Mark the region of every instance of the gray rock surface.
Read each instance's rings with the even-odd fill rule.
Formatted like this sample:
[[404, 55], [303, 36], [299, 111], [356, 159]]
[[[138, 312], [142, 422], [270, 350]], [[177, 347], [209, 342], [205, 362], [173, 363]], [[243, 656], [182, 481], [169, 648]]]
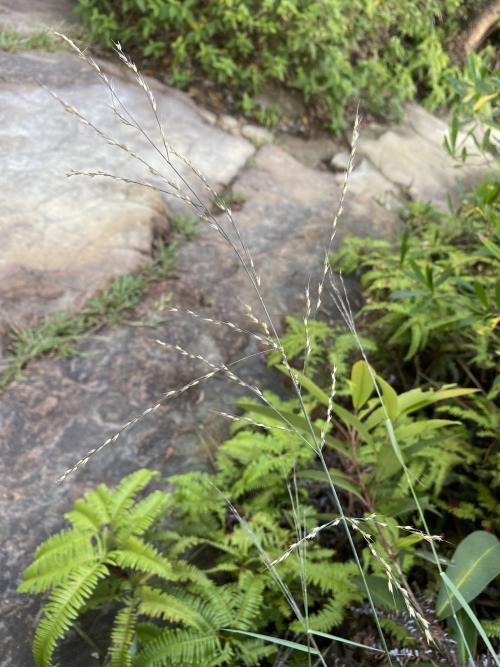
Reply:
[[7, 26], [23, 33], [41, 31], [49, 29], [58, 29], [62, 30], [74, 24], [76, 20], [73, 11], [76, 4], [75, 0], [3, 0], [0, 4], [0, 28]]
[[[52, 54], [34, 53], [10, 54], [0, 53], [0, 146], [4, 158], [0, 175], [0, 319], [5, 323], [18, 326], [35, 317], [80, 305], [114, 276], [134, 271], [150, 252], [153, 230], [166, 224], [166, 207], [157, 193], [142, 187], [101, 178], [65, 178], [70, 170], [101, 170], [134, 179], [144, 174], [144, 168], [125, 153], [101, 140], [90, 128], [78, 122], [73, 114], [63, 113], [61, 106], [38, 82], [44, 84], [118, 141], [125, 143], [151, 164], [172, 176], [164, 167], [154, 149], [131, 128], [119, 123], [109, 110], [110, 96], [93, 71], [74, 54], [61, 52]], [[199, 168], [213, 185], [220, 187], [230, 182], [254, 151], [252, 144], [241, 138], [228, 136], [218, 128], [209, 126], [188, 97], [179, 92], [164, 87], [155, 91], [159, 111], [171, 143]], [[146, 97], [140, 88], [128, 81], [116, 79], [116, 93], [142, 127], [158, 142], [159, 134]], [[181, 210], [174, 200], [169, 207], [171, 213]], [[177, 163], [180, 174], [185, 175], [187, 166]]]
[[245, 124], [242, 128], [241, 132], [244, 137], [249, 140], [255, 145], [260, 146], [268, 144], [273, 143], [274, 137], [270, 131], [263, 127], [257, 125], [249, 124]]
[[402, 124], [387, 128], [371, 128], [360, 136], [359, 153], [370, 160], [383, 176], [401, 188], [406, 188], [412, 197], [427, 201], [444, 210], [448, 210], [448, 195], [452, 195], [456, 191], [457, 179], [468, 186], [477, 182], [484, 176], [485, 168], [483, 163], [473, 165], [467, 164], [458, 170], [455, 161], [444, 151], [443, 142], [449, 127], [441, 120], [415, 104], [408, 104]]

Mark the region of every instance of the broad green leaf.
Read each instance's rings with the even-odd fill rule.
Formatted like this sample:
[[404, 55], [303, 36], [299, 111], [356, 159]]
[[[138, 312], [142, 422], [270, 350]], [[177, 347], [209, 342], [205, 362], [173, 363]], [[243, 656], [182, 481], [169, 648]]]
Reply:
[[251, 632], [226, 628], [223, 628], [224, 631], [238, 634], [260, 639], [266, 642], [274, 643], [294, 650], [298, 650], [315, 655], [319, 655], [319, 651], [317, 649], [295, 642], [262, 634]]
[[373, 445], [373, 440], [368, 430], [362, 422], [348, 410], [338, 405], [333, 405], [332, 410], [346, 425], [350, 426], [355, 429], [359, 436], [366, 442]]
[[401, 464], [396, 455], [390, 442], [385, 442], [381, 447], [378, 453], [375, 469], [375, 479], [379, 482], [389, 478], [401, 469]]
[[[417, 557], [421, 558], [437, 566], [437, 562], [432, 551], [427, 550], [423, 549], [417, 549], [413, 551], [413, 555]], [[438, 557], [441, 565], [449, 565], [449, 559], [439, 556]]]
[[408, 414], [432, 404], [433, 403], [477, 392], [477, 389], [446, 388], [436, 391], [431, 390], [427, 391], [417, 388], [404, 393], [398, 396], [398, 402], [401, 413]]
[[374, 385], [370, 369], [367, 363], [363, 360], [362, 360], [355, 363], [352, 368], [351, 375], [351, 384], [352, 402], [354, 409], [359, 410], [364, 405], [374, 391]]
[[390, 419], [394, 422], [399, 415], [399, 411], [398, 398], [396, 391], [381, 377], [377, 374], [376, 378], [379, 385], [382, 391], [383, 398], [383, 402], [388, 414]]
[[404, 459], [395, 434], [392, 423], [388, 418], [385, 423], [390, 442], [393, 448], [395, 455], [403, 467], [404, 465]]
[[[304, 375], [300, 372], [296, 370], [296, 375], [301, 386], [305, 389], [324, 406], [328, 406], [329, 400], [329, 395], [319, 387], [309, 378]], [[281, 365], [276, 365], [275, 367], [287, 376], [289, 376], [289, 372], [285, 366]]]
[[[492, 534], [485, 531], [475, 531], [462, 540], [456, 550], [446, 574], [463, 599], [468, 602], [476, 598], [493, 579], [500, 574], [500, 541]], [[436, 611], [438, 618], [445, 619], [462, 606], [457, 596], [450, 601], [451, 595], [443, 582], [440, 589], [436, 604]]]
[[462, 667], [468, 665], [469, 656], [475, 654], [478, 634], [474, 625], [463, 609], [460, 609], [456, 614], [456, 618], [461, 627], [461, 632], [454, 617], [449, 617], [447, 622], [450, 633], [457, 643], [457, 650], [459, 663]]

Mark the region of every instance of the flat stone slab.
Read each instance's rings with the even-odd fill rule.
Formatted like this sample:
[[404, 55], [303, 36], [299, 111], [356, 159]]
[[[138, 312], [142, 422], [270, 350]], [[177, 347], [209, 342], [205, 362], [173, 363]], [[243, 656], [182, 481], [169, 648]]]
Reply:
[[73, 0], [0, 0], [0, 29], [7, 26], [20, 32], [25, 33], [57, 29], [62, 30], [73, 25], [77, 21], [73, 11], [77, 3]]
[[[110, 95], [87, 64], [71, 53], [46, 53], [28, 52], [20, 54], [0, 53], [0, 149], [5, 157], [0, 175], [0, 318], [4, 324], [19, 326], [29, 320], [48, 313], [77, 307], [116, 275], [129, 273], [138, 267], [150, 252], [153, 228], [166, 225], [167, 208], [158, 194], [146, 188], [103, 178], [65, 177], [70, 170], [100, 170], [133, 179], [144, 175], [145, 168], [123, 151], [106, 143], [72, 114], [68, 114], [40, 83], [45, 85], [91, 120], [97, 126], [138, 153], [148, 162], [179, 183], [188, 170], [185, 164], [176, 163], [179, 175], [170, 173], [154, 148], [134, 129], [121, 124], [109, 109]], [[231, 181], [255, 150], [251, 143], [240, 137], [234, 137], [207, 123], [202, 114], [186, 95], [159, 85], [155, 91], [159, 113], [171, 144], [203, 172], [210, 183], [220, 188]], [[159, 143], [161, 138], [146, 95], [135, 83], [118, 78], [115, 84], [116, 94], [146, 133]], [[184, 209], [173, 200], [167, 210], [171, 214]], [[194, 187], [202, 191], [199, 181]]]
[[[251, 163], [233, 183], [232, 190], [245, 200], [241, 209], [234, 214], [245, 242], [251, 251], [262, 282], [262, 292], [271, 313], [280, 317], [285, 313], [296, 312], [303, 307], [306, 287], [309, 280], [314, 291], [322, 266], [322, 262], [330, 237], [333, 219], [339, 200], [343, 176], [306, 167], [280, 147], [268, 145], [260, 149]], [[235, 255], [227, 252], [226, 243], [217, 234], [207, 233], [203, 236], [203, 253], [198, 253], [197, 244], [185, 244], [178, 253], [178, 267], [181, 275], [205, 294], [208, 301], [217, 305], [234, 318], [238, 318], [244, 303], [250, 304], [258, 316], [262, 316], [257, 298], [248, 287], [248, 281]], [[365, 160], [352, 174], [343, 213], [338, 222], [338, 231], [331, 251], [339, 248], [345, 236], [358, 235], [374, 238], [390, 238], [394, 233], [398, 219], [396, 211], [400, 205], [398, 188], [387, 180]], [[230, 225], [222, 216], [220, 220], [228, 234], [235, 238]]]

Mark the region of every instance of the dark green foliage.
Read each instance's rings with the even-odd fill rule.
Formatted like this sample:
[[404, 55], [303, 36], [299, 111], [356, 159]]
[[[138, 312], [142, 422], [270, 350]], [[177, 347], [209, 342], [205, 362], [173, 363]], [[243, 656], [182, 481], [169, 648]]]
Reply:
[[498, 99], [500, 95], [500, 70], [493, 51], [486, 50], [480, 56], [473, 52], [468, 55], [466, 65], [460, 77], [450, 77], [450, 82], [456, 92], [456, 96], [449, 136], [445, 138], [444, 145], [449, 154], [456, 159], [464, 162], [474, 156], [480, 155], [483, 159], [489, 162], [492, 156], [499, 158], [500, 109], [498, 105]]
[[364, 98], [366, 111], [399, 113], [403, 102], [419, 94], [432, 108], [447, 101], [452, 88], [446, 77], [459, 71], [451, 65], [444, 46], [448, 36], [456, 34], [470, 9], [464, 0], [429, 0], [423, 3], [412, 0], [389, 0], [383, 3], [361, 0], [229, 0], [222, 2], [155, 0], [79, 0], [79, 10], [94, 37], [108, 46], [115, 41], [153, 61], [167, 73], [172, 84], [182, 86], [198, 74], [238, 90], [243, 111], [258, 115], [261, 121], [275, 122], [280, 113], [275, 106], [259, 107], [254, 98], [262, 90], [280, 84], [300, 92], [306, 103], [313, 107], [334, 131], [345, 126], [345, 109], [360, 97]]
[[366, 303], [359, 318], [361, 332], [368, 328], [375, 339], [387, 341], [385, 347], [374, 355], [374, 362], [391, 370], [401, 387], [421, 386], [423, 382], [438, 384], [455, 382], [478, 389], [475, 395], [458, 399], [453, 405], [435, 408], [435, 416], [456, 418], [468, 428], [459, 450], [467, 457], [449, 479], [451, 483], [449, 494], [436, 498], [437, 505], [464, 521], [479, 522], [487, 529], [500, 528], [497, 496], [500, 485], [499, 458], [496, 446], [500, 432], [499, 414], [497, 402], [500, 386], [498, 366], [500, 307], [500, 184], [487, 180], [466, 196], [452, 214], [441, 213], [427, 204], [411, 203], [407, 208], [404, 227], [396, 244], [357, 238], [347, 239], [344, 248], [333, 260], [334, 266], [360, 275]]

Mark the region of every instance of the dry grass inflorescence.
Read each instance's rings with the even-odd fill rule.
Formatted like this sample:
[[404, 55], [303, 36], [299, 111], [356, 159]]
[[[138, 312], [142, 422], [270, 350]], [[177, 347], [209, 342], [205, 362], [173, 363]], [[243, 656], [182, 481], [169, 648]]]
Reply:
[[[360, 130], [360, 117], [357, 111], [353, 129], [350, 155], [337, 210], [334, 214], [317, 285], [305, 286], [305, 310], [303, 320], [305, 332], [305, 352], [302, 374], [294, 370], [285, 352], [277, 327], [270, 314], [262, 294], [261, 277], [227, 200], [217, 194], [197, 168], [171, 145], [163, 127], [154, 96], [146, 80], [117, 43], [116, 52], [123, 65], [132, 72], [147, 98], [158, 129], [158, 142], [148, 135], [136, 121], [132, 112], [123, 105], [113, 83], [88, 53], [82, 52], [69, 37], [58, 36], [93, 68], [110, 95], [110, 109], [117, 122], [133, 130], [155, 149], [166, 169], [161, 170], [148, 163], [141, 155], [97, 126], [73, 106], [52, 93], [67, 112], [89, 127], [104, 141], [127, 154], [150, 175], [143, 180], [100, 171], [72, 172], [71, 176], [103, 177], [140, 185], [185, 202], [199, 219], [225, 240], [238, 259], [258, 302], [260, 313], [247, 306], [242, 314], [250, 323], [248, 327], [188, 310], [170, 307], [171, 316], [179, 313], [253, 337], [260, 346], [259, 356], [275, 351], [280, 355], [307, 426], [305, 434], [269, 400], [264, 391], [239, 375], [237, 368], [242, 358], [229, 363], [213, 362], [196, 352], [158, 339], [157, 344], [175, 353], [206, 364], [209, 370], [184, 385], [159, 396], [157, 401], [132, 418], [113, 435], [91, 449], [60, 476], [59, 483], [65, 482], [94, 456], [117, 441], [124, 432], [171, 400], [217, 375], [223, 376], [242, 387], [271, 410], [279, 423], [272, 425], [245, 416], [246, 422], [256, 427], [290, 433], [299, 438], [305, 447], [313, 451], [325, 476], [337, 515], [335, 519], [308, 529], [302, 512], [295, 474], [288, 482], [291, 510], [294, 519], [297, 538], [293, 544], [282, 544], [282, 556], [271, 558], [240, 511], [227, 499], [228, 508], [254, 542], [270, 575], [283, 595], [300, 625], [316, 664], [327, 665], [327, 660], [318, 646], [317, 637], [359, 646], [356, 642], [311, 630], [308, 619], [307, 600], [307, 544], [318, 539], [324, 531], [340, 529], [344, 532], [364, 587], [379, 645], [362, 647], [385, 655], [386, 665], [398, 662], [398, 652], [389, 649], [361, 559], [359, 542], [364, 543], [384, 574], [389, 592], [401, 594], [409, 619], [413, 619], [417, 634], [440, 655], [449, 658], [449, 650], [433, 627], [402, 571], [397, 556], [391, 550], [386, 531], [391, 528], [385, 520], [372, 513], [364, 517], [351, 517], [346, 514], [324, 453], [325, 439], [330, 428], [337, 387], [337, 370], [334, 365], [330, 372], [331, 384], [325, 420], [319, 434], [305, 405], [302, 385], [311, 353], [311, 322], [316, 319], [323, 301], [329, 296], [335, 304], [358, 345], [383, 409], [388, 439], [405, 475], [420, 521], [420, 528], [409, 525], [395, 526], [401, 532], [427, 542], [430, 546], [436, 566], [441, 574], [441, 561], [435, 545], [441, 538], [430, 533], [412, 478], [403, 458], [376, 374], [371, 367], [356, 329], [345, 285], [341, 275], [334, 275], [329, 260], [341, 219]], [[280, 573], [280, 568], [292, 555], [297, 556], [301, 565], [302, 602], [297, 600]], [[192, 183], [185, 177], [179, 165], [187, 166], [193, 178]], [[233, 422], [241, 418], [221, 411], [220, 416]], [[207, 193], [206, 200], [198, 194], [200, 186]], [[280, 645], [280, 638], [268, 638]], [[224, 497], [225, 489], [216, 489]], [[213, 201], [218, 211], [214, 212]]]

